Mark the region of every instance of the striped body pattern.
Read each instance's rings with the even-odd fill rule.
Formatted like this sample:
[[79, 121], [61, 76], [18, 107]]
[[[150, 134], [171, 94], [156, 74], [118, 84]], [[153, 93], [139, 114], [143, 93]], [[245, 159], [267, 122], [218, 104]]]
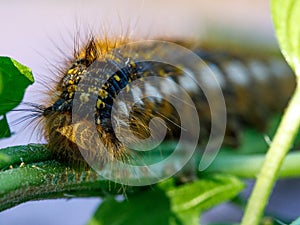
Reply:
[[[165, 134], [165, 139], [177, 139], [185, 129], [181, 125], [182, 118], [171, 103], [166, 100], [170, 96], [179, 95], [178, 86], [183, 88], [191, 98], [197, 111], [197, 118], [190, 118], [190, 110], [183, 98], [182, 108], [183, 116], [188, 118], [192, 125], [195, 120], [199, 120], [201, 125], [200, 130], [199, 144], [209, 136], [211, 125], [211, 114], [209, 104], [203, 91], [193, 80], [199, 81], [209, 89], [221, 88], [225, 100], [227, 113], [227, 123], [224, 144], [237, 145], [240, 130], [246, 123], [260, 130], [264, 130], [268, 116], [274, 111], [283, 109], [295, 87], [295, 80], [293, 74], [281, 58], [277, 56], [268, 57], [243, 54], [239, 55], [224, 51], [203, 49], [199, 47], [192, 47], [188, 44], [181, 44], [203, 60], [203, 65], [196, 74], [181, 65], [172, 65], [163, 62], [150, 60], [153, 54], [169, 55], [170, 53], [161, 49], [154, 44], [146, 45], [135, 55], [133, 50], [126, 51], [119, 47], [129, 42], [107, 42], [91, 38], [82, 50], [75, 53], [72, 61], [56, 87], [55, 93], [59, 93], [50, 106], [46, 108], [43, 113], [49, 147], [56, 157], [63, 162], [84, 164], [82, 150], [86, 152], [87, 156], [104, 164], [111, 160], [129, 161], [131, 157], [129, 145], [156, 135], [162, 135], [160, 131]], [[209, 79], [212, 72], [215, 76], [218, 86]], [[147, 78], [158, 79], [156, 83], [149, 82]], [[161, 119], [156, 123], [150, 123], [155, 118]], [[126, 139], [129, 131], [134, 135]], [[139, 60], [141, 56], [145, 60]]]

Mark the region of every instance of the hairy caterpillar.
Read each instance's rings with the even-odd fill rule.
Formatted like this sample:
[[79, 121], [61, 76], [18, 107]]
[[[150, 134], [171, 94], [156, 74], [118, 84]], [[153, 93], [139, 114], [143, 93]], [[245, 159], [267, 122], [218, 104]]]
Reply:
[[[150, 57], [154, 54], [169, 55], [168, 51], [154, 43], [140, 47], [136, 55], [133, 49], [126, 50], [121, 47], [127, 44], [130, 40], [113, 41], [97, 39], [92, 36], [85, 45], [74, 53], [74, 58], [69, 61], [69, 65], [62, 74], [54, 92], [50, 93], [52, 101], [48, 106], [38, 106], [45, 125], [45, 133], [49, 148], [58, 160], [73, 165], [85, 165], [86, 156], [93, 162], [100, 164], [98, 168], [114, 160], [132, 163], [132, 155], [127, 142], [133, 145], [151, 136], [154, 129], [161, 136], [162, 122], [165, 129], [164, 136], [168, 139], [178, 139], [185, 128], [181, 126], [182, 119], [172, 104], [165, 100], [170, 95], [178, 93], [176, 84], [185, 88], [192, 100], [197, 111], [197, 118], [189, 118], [191, 124], [199, 118], [201, 125], [199, 143], [209, 136], [211, 129], [211, 117], [209, 105], [201, 88], [193, 83], [192, 79], [199, 80], [205, 80], [209, 73], [206, 67], [197, 74], [191, 72], [192, 80], [187, 78], [182, 65], [171, 65], [167, 63], [153, 61]], [[227, 113], [227, 123], [224, 144], [237, 145], [240, 130], [246, 123], [260, 130], [265, 129], [266, 119], [274, 110], [282, 110], [294, 89], [295, 81], [289, 68], [278, 56], [265, 56], [260, 54], [234, 53], [233, 51], [206, 49], [198, 45], [175, 41], [189, 49], [203, 60], [208, 67], [215, 75], [225, 98]], [[149, 77], [167, 79], [170, 83], [159, 82], [155, 83], [147, 82]], [[188, 105], [183, 104], [182, 109], [186, 118], [190, 117]], [[129, 130], [134, 135], [127, 139], [120, 140], [116, 133], [124, 137]], [[121, 91], [125, 93], [124, 97], [113, 107], [117, 97]], [[151, 126], [152, 118], [160, 118], [159, 122]], [[138, 80], [142, 81], [138, 86], [132, 87], [133, 83]], [[117, 118], [111, 115], [115, 111], [122, 116]], [[192, 133], [188, 133], [188, 137], [194, 138]], [[139, 61], [141, 57], [146, 60]], [[130, 105], [128, 102], [136, 103]]]

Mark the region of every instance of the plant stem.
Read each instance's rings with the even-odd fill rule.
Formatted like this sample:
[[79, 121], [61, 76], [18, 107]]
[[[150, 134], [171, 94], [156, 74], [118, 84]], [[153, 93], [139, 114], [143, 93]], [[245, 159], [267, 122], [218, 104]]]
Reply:
[[[116, 184], [104, 179], [92, 170], [75, 169], [70, 167], [65, 166], [51, 159], [52, 157], [45, 145], [31, 144], [27, 146], [18, 146], [1, 149], [1, 153], [10, 156], [8, 161], [0, 163], [1, 170], [0, 175], [0, 211], [26, 201], [40, 199], [81, 197], [104, 196], [108, 193], [112, 194], [117, 193], [124, 193], [124, 186]], [[245, 178], [254, 178], [258, 173], [265, 158], [264, 154], [250, 155], [239, 155], [236, 153], [229, 153], [225, 155], [221, 153], [204, 173], [217, 172], [221, 172], [230, 174]], [[293, 152], [287, 156], [279, 173], [279, 177], [291, 177], [300, 175], [300, 152]], [[167, 151], [174, 147], [172, 143], [164, 144], [163, 150]], [[137, 187], [132, 188], [126, 187], [126, 193], [140, 191]], [[199, 162], [197, 159], [192, 162], [197, 166]], [[9, 165], [13, 166], [9, 170]]]
[[1, 154], [6, 155], [4, 156], [8, 159], [6, 160], [1, 160], [0, 158], [0, 170], [3, 170], [8, 168], [11, 166], [18, 166], [23, 162], [27, 164], [36, 162], [40, 162], [49, 160], [53, 159], [53, 156], [44, 144], [27, 144], [29, 145], [14, 146], [1, 149]]
[[298, 85], [292, 98], [281, 121], [267, 154], [259, 174], [255, 185], [246, 207], [244, 216], [242, 220], [242, 225], [258, 225], [259, 223], [270, 195], [280, 168], [282, 164], [284, 158], [288, 151], [291, 147], [299, 128], [300, 122], [300, 118], [299, 114], [300, 110], [300, 86]]
[[[231, 154], [227, 154], [225, 155], [219, 154], [213, 162], [204, 172], [214, 173], [216, 172], [220, 172], [237, 176], [241, 178], [256, 178], [259, 173], [266, 156], [264, 154], [248, 155], [238, 155], [233, 153]], [[288, 154], [284, 160], [282, 165], [278, 173], [278, 178], [285, 178], [300, 177], [300, 152], [293, 152]]]
[[[81, 197], [104, 196], [108, 194], [120, 194], [124, 193], [124, 186], [110, 182], [106, 179], [101, 177], [93, 170], [79, 170], [65, 166], [55, 161], [40, 162], [42, 163], [30, 164], [16, 168], [3, 171], [0, 174], [0, 211], [9, 208], [26, 201], [40, 199], [63, 198]], [[126, 193], [130, 192], [131, 188], [126, 188]]]

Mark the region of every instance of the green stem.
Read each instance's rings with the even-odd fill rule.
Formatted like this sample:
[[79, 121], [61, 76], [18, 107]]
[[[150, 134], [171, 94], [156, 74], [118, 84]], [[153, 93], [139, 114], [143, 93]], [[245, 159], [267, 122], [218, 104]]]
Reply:
[[284, 158], [288, 151], [291, 147], [299, 128], [300, 122], [300, 118], [299, 114], [300, 110], [300, 86], [298, 85], [286, 111], [278, 128], [275, 135], [267, 154], [259, 174], [255, 185], [246, 207], [244, 216], [242, 220], [242, 225], [258, 225], [262, 216], [269, 197], [270, 195], [280, 168], [282, 164]]
[[[231, 153], [225, 155], [219, 154], [213, 162], [204, 172], [213, 173], [220, 172], [237, 176], [241, 178], [256, 178], [258, 175], [262, 166], [266, 156], [263, 154], [239, 155], [235, 153]], [[278, 173], [278, 178], [285, 178], [300, 177], [300, 152], [296, 151], [298, 152], [293, 152], [288, 154], [285, 158], [281, 167]]]
[[[55, 161], [48, 161], [34, 164], [30, 164], [20, 167], [3, 171], [0, 174], [0, 211], [30, 200], [60, 198], [82, 197], [103, 196], [109, 194], [120, 194], [124, 193], [124, 187], [121, 185], [113, 183], [101, 177], [95, 172], [92, 170], [78, 170], [62, 165]], [[130, 192], [133, 188], [126, 187], [126, 193]]]
[[46, 145], [42, 144], [28, 144], [30, 145], [17, 146], [9, 147], [1, 149], [1, 154], [5, 156], [6, 160], [1, 160], [0, 158], [0, 170], [6, 169], [10, 167], [18, 166], [23, 162], [27, 164], [35, 162], [39, 162], [53, 159], [53, 158], [50, 152], [46, 147]]
[[112, 182], [102, 177], [92, 169], [76, 168], [69, 167], [53, 160], [53, 157], [45, 145], [37, 144], [31, 144], [27, 146], [17, 146], [1, 149], [1, 154], [5, 156], [6, 160], [0, 160], [0, 211], [9, 208], [26, 201], [40, 199], [80, 197], [90, 197], [95, 196], [102, 197], [109, 194], [121, 194], [139, 191], [142, 188], [136, 187], [129, 187]]
[[[92, 170], [82, 170], [71, 168], [50, 160], [52, 157], [45, 145], [31, 144], [27, 146], [18, 146], [1, 149], [1, 153], [5, 153], [5, 155], [9, 155], [9, 161], [1, 162], [0, 167], [2, 170], [0, 173], [0, 211], [11, 207], [26, 201], [38, 199], [62, 198], [71, 197], [81, 197], [104, 196], [108, 193], [112, 194], [117, 193], [124, 193], [124, 186], [116, 184], [104, 179]], [[264, 154], [252, 155], [239, 155], [235, 153], [229, 153], [225, 155], [220, 154], [209, 168], [205, 172], [221, 172], [239, 176], [245, 178], [254, 178], [258, 173], [265, 158]], [[288, 155], [285, 160], [279, 174], [280, 177], [291, 177], [300, 175], [300, 152], [293, 152]], [[168, 149], [173, 149], [175, 143], [168, 143], [163, 146], [164, 151], [168, 151]], [[139, 188], [132, 188], [126, 187], [126, 193], [130, 193], [130, 191], [139, 191]], [[199, 159], [192, 162], [197, 166], [199, 162]]]

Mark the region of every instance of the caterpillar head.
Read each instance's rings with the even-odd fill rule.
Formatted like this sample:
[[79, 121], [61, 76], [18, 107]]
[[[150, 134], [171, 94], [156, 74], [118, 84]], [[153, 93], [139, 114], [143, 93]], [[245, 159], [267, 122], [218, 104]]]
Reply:
[[[111, 44], [104, 44], [91, 39], [83, 50], [75, 54], [75, 58], [58, 83], [56, 89], [58, 96], [54, 101], [52, 105], [44, 110], [43, 115], [45, 117], [46, 137], [48, 140], [49, 149], [53, 152], [57, 159], [67, 163], [84, 165], [85, 161], [82, 155], [83, 154], [90, 159], [94, 159], [103, 163], [108, 160], [116, 158], [120, 159], [125, 156], [125, 150], [114, 135], [110, 120], [110, 106], [112, 102], [112, 93], [110, 87], [113, 78], [117, 82], [115, 74], [108, 83], [107, 80], [112, 74], [110, 74], [112, 70], [118, 70], [112, 66], [112, 55], [109, 56], [105, 53], [114, 46]], [[100, 140], [103, 147], [98, 146]], [[83, 117], [82, 110], [86, 112]], [[74, 105], [79, 108], [74, 110]], [[80, 82], [85, 83], [80, 86]], [[78, 98], [76, 98], [75, 93], [77, 94]], [[103, 85], [100, 86], [101, 81]]]

